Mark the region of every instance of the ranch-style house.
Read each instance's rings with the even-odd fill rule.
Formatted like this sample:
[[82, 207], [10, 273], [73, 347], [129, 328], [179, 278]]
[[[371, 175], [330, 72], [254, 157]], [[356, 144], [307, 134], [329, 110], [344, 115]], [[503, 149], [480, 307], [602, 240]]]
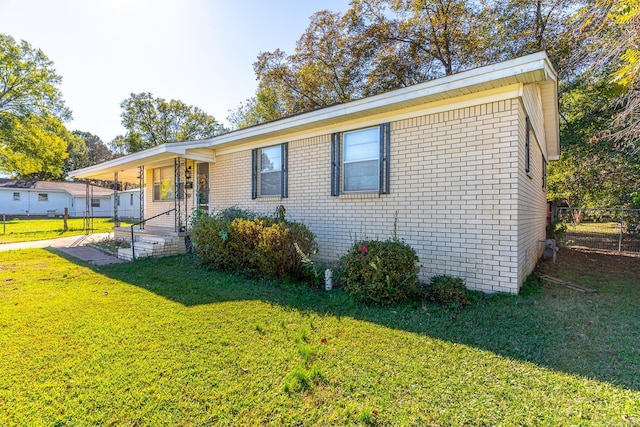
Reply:
[[[398, 236], [412, 246], [420, 257], [422, 281], [438, 273], [464, 277], [469, 288], [492, 292], [516, 293], [543, 253], [547, 215], [546, 190], [546, 165], [559, 157], [559, 130], [556, 74], [546, 54], [541, 52], [369, 97], [230, 132], [205, 140], [165, 144], [71, 173], [76, 178], [141, 182], [141, 219], [148, 219], [143, 229], [134, 228], [137, 254], [157, 255], [153, 247], [161, 247], [160, 236], [182, 239], [192, 213], [198, 208], [214, 213], [232, 205], [271, 214], [280, 204], [286, 208], [287, 217], [303, 222], [315, 233], [319, 247], [318, 258], [326, 261], [338, 259], [357, 238], [390, 238], [396, 216]], [[116, 236], [130, 239], [128, 229], [116, 229]], [[184, 243], [171, 245], [172, 251], [184, 251]]]

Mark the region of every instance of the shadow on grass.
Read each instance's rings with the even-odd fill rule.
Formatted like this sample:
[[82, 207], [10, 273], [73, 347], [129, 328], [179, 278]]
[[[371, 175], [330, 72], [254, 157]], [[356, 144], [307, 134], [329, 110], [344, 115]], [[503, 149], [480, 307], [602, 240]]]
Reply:
[[[472, 303], [459, 313], [419, 302], [391, 308], [365, 306], [354, 302], [352, 298], [340, 289], [329, 292], [312, 290], [304, 285], [273, 283], [207, 270], [198, 266], [195, 260], [184, 255], [167, 258], [142, 260], [131, 263], [92, 267], [96, 272], [147, 290], [175, 302], [188, 306], [192, 306], [230, 301], [259, 300], [305, 313], [353, 318], [375, 323], [383, 326], [429, 336], [490, 351], [502, 356], [528, 362], [562, 372], [577, 374], [634, 390], [640, 390], [640, 286], [632, 282], [616, 282], [613, 293], [603, 289], [593, 297], [560, 287], [546, 287], [538, 292], [517, 296], [499, 295], [489, 296], [477, 295]], [[81, 262], [55, 251], [72, 262]]]

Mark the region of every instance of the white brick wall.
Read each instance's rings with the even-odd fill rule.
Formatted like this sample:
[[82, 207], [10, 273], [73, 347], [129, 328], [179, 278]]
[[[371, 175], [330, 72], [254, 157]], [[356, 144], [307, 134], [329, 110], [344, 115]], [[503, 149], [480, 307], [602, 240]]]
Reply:
[[[524, 119], [522, 106], [518, 98], [391, 122], [391, 194], [379, 196], [375, 194], [330, 196], [330, 134], [289, 142], [289, 197], [251, 200], [251, 150], [217, 156], [217, 162], [211, 165], [211, 207], [215, 211], [234, 205], [271, 214], [280, 203], [286, 207], [288, 217], [305, 223], [314, 233], [320, 248], [319, 258], [325, 260], [337, 259], [356, 239], [371, 238], [386, 239], [392, 235], [395, 212], [398, 214], [398, 235], [417, 251], [422, 264], [421, 279], [426, 281], [433, 274], [448, 274], [463, 277], [470, 288], [491, 291], [516, 292], [529, 266], [535, 264], [538, 254], [530, 242], [538, 237], [540, 217], [537, 211], [543, 193], [538, 175], [528, 178], [521, 173]], [[532, 151], [532, 163], [541, 162], [539, 152]], [[528, 248], [529, 256], [525, 263], [525, 253]], [[528, 224], [532, 216], [536, 223]], [[538, 192], [534, 187], [540, 183]]]
[[518, 112], [520, 120], [519, 133], [520, 141], [518, 155], [519, 160], [518, 177], [518, 281], [520, 285], [533, 270], [544, 250], [544, 244], [539, 241], [546, 239], [547, 212], [546, 191], [542, 186], [543, 158], [541, 150], [536, 137], [536, 133], [532, 125], [530, 135], [530, 172], [525, 172], [525, 163], [526, 153], [525, 149], [526, 127], [526, 119], [527, 113], [521, 104]]

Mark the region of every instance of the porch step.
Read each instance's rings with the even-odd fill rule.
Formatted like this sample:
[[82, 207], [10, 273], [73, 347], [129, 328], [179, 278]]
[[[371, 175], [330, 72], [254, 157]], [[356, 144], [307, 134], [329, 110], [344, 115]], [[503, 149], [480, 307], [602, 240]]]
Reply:
[[174, 243], [178, 241], [178, 237], [172, 236], [145, 235], [138, 235], [136, 241], [136, 245], [142, 243], [157, 245], [163, 245], [169, 243]]
[[[119, 248], [117, 253], [118, 258], [130, 261], [134, 260], [133, 259], [133, 252], [132, 248]], [[137, 244], [135, 250], [135, 255], [136, 259], [151, 257], [153, 256], [153, 252], [150, 250], [139, 248]]]
[[[183, 234], [178, 236], [175, 232], [157, 229], [155, 230], [134, 230], [134, 238], [135, 258], [152, 257], [156, 258], [184, 253], [186, 252], [186, 248]], [[126, 230], [119, 228], [114, 231], [116, 239], [131, 242], [130, 230]], [[131, 248], [118, 252], [118, 257], [127, 260], [132, 260]]]

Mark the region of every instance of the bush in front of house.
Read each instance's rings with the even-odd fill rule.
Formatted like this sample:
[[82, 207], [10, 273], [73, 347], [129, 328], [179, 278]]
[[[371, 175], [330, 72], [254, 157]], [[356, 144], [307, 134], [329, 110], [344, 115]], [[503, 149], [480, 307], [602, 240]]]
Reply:
[[425, 293], [425, 299], [430, 302], [449, 306], [462, 307], [469, 302], [469, 292], [466, 287], [465, 282], [462, 278], [448, 275], [436, 275], [431, 278], [430, 283]]
[[390, 239], [385, 241], [373, 240], [365, 240], [356, 242], [342, 258], [343, 278], [345, 290], [359, 300], [367, 304], [376, 305], [396, 305], [407, 301], [414, 295], [418, 288], [419, 259], [414, 249], [404, 242], [397, 239]]
[[308, 273], [296, 251], [295, 243], [306, 253], [314, 253], [317, 248], [313, 234], [305, 225], [298, 222], [285, 220], [282, 213], [275, 217], [259, 216], [249, 211], [244, 211], [237, 208], [230, 208], [214, 216], [206, 216], [197, 220], [191, 230], [196, 253], [203, 263], [215, 269], [240, 271], [258, 275], [270, 279], [288, 278], [295, 279], [304, 278]]

